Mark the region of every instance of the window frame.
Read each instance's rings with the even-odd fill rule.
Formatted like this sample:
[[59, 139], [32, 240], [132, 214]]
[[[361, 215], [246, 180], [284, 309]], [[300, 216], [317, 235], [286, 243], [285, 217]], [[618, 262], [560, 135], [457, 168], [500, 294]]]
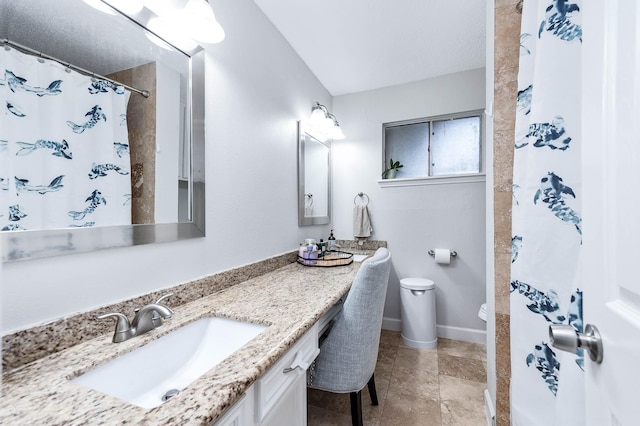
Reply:
[[[415, 124], [427, 123], [429, 127], [429, 137], [431, 137], [433, 122], [476, 117], [480, 118], [479, 137], [480, 141], [479, 154], [479, 172], [473, 173], [442, 175], [432, 176], [433, 175], [411, 177], [407, 178], [379, 179], [378, 182], [382, 187], [395, 186], [410, 186], [449, 183], [461, 183], [485, 181], [486, 177], [486, 158], [485, 135], [486, 115], [484, 110], [480, 109], [454, 113], [423, 117], [419, 118], [382, 123], [382, 164], [381, 175], [386, 168], [386, 128]], [[432, 174], [431, 143], [431, 139], [429, 139], [428, 146], [428, 173]]]

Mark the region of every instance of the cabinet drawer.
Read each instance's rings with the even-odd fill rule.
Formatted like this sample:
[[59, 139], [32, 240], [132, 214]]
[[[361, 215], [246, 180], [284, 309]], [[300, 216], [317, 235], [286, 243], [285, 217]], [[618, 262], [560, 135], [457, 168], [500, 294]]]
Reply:
[[309, 364], [314, 360], [318, 353], [318, 325], [316, 324], [307, 331], [304, 336], [281, 357], [255, 384], [255, 417], [257, 422], [261, 422], [274, 406], [276, 405], [287, 390], [301, 375], [305, 375]]
[[343, 305], [343, 299], [341, 299], [333, 306], [319, 319], [317, 323], [318, 327], [318, 337], [320, 337], [325, 331], [331, 322], [335, 317], [342, 309]]

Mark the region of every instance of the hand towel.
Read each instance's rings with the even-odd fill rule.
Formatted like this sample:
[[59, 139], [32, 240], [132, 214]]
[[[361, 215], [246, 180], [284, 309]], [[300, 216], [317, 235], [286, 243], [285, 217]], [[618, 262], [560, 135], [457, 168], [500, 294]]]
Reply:
[[371, 221], [367, 206], [365, 205], [356, 205], [354, 208], [353, 218], [353, 222], [354, 238], [362, 237], [366, 238], [371, 236], [373, 229], [371, 225]]

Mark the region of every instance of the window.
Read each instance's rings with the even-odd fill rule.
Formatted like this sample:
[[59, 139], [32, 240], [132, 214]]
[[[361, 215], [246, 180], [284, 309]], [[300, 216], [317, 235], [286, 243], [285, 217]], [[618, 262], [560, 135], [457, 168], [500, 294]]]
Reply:
[[383, 173], [388, 167], [392, 158], [394, 163], [398, 161], [404, 166], [397, 171], [395, 178], [418, 178], [461, 175], [480, 174], [482, 170], [481, 135], [481, 127], [482, 115], [480, 111], [466, 113], [403, 121], [383, 124], [384, 165]]

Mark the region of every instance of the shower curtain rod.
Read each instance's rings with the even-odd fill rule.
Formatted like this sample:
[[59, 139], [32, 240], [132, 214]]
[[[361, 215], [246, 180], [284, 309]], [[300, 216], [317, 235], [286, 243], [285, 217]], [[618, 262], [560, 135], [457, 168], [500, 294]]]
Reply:
[[52, 60], [68, 68], [93, 78], [107, 81], [113, 84], [121, 86], [131, 91], [139, 94], [146, 98], [150, 97], [150, 91], [138, 89], [109, 78], [84, 69], [67, 62], [63, 61], [41, 52], [39, 52], [30, 48], [4, 38], [2, 42], [5, 47], [10, 46], [26, 53], [43, 58], [44, 59]]

